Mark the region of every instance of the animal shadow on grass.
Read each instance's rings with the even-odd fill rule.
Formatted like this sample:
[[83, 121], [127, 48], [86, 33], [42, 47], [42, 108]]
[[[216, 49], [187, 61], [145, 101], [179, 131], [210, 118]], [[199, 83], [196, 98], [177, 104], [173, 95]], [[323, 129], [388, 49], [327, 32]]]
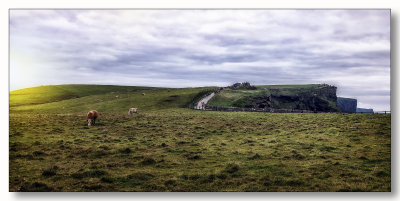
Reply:
[[97, 122], [93, 125], [96, 126], [104, 126], [107, 125], [103, 122]]

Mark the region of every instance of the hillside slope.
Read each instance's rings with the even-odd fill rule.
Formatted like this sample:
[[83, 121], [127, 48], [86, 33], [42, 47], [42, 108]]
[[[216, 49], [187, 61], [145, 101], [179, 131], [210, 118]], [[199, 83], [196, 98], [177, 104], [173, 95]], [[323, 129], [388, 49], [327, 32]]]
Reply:
[[22, 112], [26, 111], [38, 113], [80, 113], [95, 109], [102, 113], [127, 112], [129, 107], [138, 107], [140, 111], [144, 111], [173, 108], [185, 107], [192, 103], [194, 98], [202, 91], [206, 91], [210, 88], [193, 88], [173, 89], [165, 88], [143, 87], [122, 86], [100, 85], [55, 85], [53, 86], [45, 86], [19, 90], [10, 92], [10, 112]]
[[10, 107], [25, 105], [31, 105], [40, 104], [59, 101], [69, 99], [78, 98], [91, 95], [102, 94], [110, 92], [131, 92], [155, 89], [150, 87], [136, 87], [124, 86], [102, 85], [75, 85], [71, 84], [69, 85], [55, 85], [43, 86], [28, 88], [12, 91], [10, 93]]

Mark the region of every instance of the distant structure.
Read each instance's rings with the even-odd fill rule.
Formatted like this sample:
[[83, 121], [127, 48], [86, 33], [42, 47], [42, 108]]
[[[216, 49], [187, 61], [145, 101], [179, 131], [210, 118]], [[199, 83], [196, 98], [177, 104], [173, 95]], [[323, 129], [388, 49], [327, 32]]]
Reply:
[[228, 88], [232, 89], [233, 90], [245, 89], [250, 90], [254, 90], [258, 89], [254, 86], [250, 85], [250, 83], [248, 82], [242, 82], [240, 83], [236, 83], [232, 85], [227, 87]]
[[348, 113], [367, 114], [374, 114], [374, 110], [373, 109], [361, 108], [357, 108], [357, 99], [340, 97], [337, 97], [337, 104], [340, 109], [343, 113]]
[[357, 111], [357, 99], [355, 99], [349, 98], [337, 97], [337, 102], [338, 106], [343, 113], [356, 113]]
[[357, 108], [356, 111], [356, 113], [363, 114], [374, 114], [374, 110], [372, 109], [361, 108]]

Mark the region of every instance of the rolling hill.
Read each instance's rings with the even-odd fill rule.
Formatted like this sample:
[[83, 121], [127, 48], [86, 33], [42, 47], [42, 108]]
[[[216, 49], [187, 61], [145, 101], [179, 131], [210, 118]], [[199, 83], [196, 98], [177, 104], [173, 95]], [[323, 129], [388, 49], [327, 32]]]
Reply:
[[131, 107], [137, 107], [141, 110], [148, 111], [170, 108], [180, 108], [189, 106], [197, 99], [201, 98], [201, 96], [214, 88], [210, 87], [194, 88], [181, 88], [183, 89], [169, 88], [141, 87], [129, 86], [94, 85], [55, 85], [51, 86], [42, 86], [18, 90], [10, 92], [10, 112], [17, 112], [29, 111], [37, 113], [78, 113], [95, 109], [104, 113], [111, 113], [127, 111]]

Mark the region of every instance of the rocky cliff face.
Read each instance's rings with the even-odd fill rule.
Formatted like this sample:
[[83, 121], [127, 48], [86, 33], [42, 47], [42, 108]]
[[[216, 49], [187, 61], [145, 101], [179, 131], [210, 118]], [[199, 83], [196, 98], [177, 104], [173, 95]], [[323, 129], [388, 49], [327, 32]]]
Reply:
[[347, 98], [339, 97], [338, 96], [337, 101], [338, 106], [342, 112], [347, 113], [356, 113], [357, 107], [357, 99]]
[[373, 109], [359, 108], [357, 108], [356, 111], [356, 113], [365, 114], [374, 114], [374, 113]]
[[271, 96], [258, 96], [256, 97], [246, 97], [244, 98], [234, 102], [233, 105], [233, 106], [243, 108], [249, 108], [262, 109], [271, 108]]
[[327, 85], [319, 85], [307, 88], [288, 88], [274, 89], [270, 89], [271, 95], [272, 104], [272, 108], [283, 109], [291, 109], [306, 110], [328, 112], [338, 112], [339, 110], [336, 103], [337, 102], [336, 91], [337, 88], [334, 86]]
[[266, 109], [270, 108], [275, 109], [286, 109], [305, 110], [321, 112], [340, 112], [339, 108], [337, 104], [336, 87], [331, 85], [323, 84], [293, 85], [262, 85], [255, 87], [246, 82], [244, 83], [237, 83], [223, 89], [220, 89], [215, 100], [210, 100], [211, 106], [218, 106], [243, 108]]

